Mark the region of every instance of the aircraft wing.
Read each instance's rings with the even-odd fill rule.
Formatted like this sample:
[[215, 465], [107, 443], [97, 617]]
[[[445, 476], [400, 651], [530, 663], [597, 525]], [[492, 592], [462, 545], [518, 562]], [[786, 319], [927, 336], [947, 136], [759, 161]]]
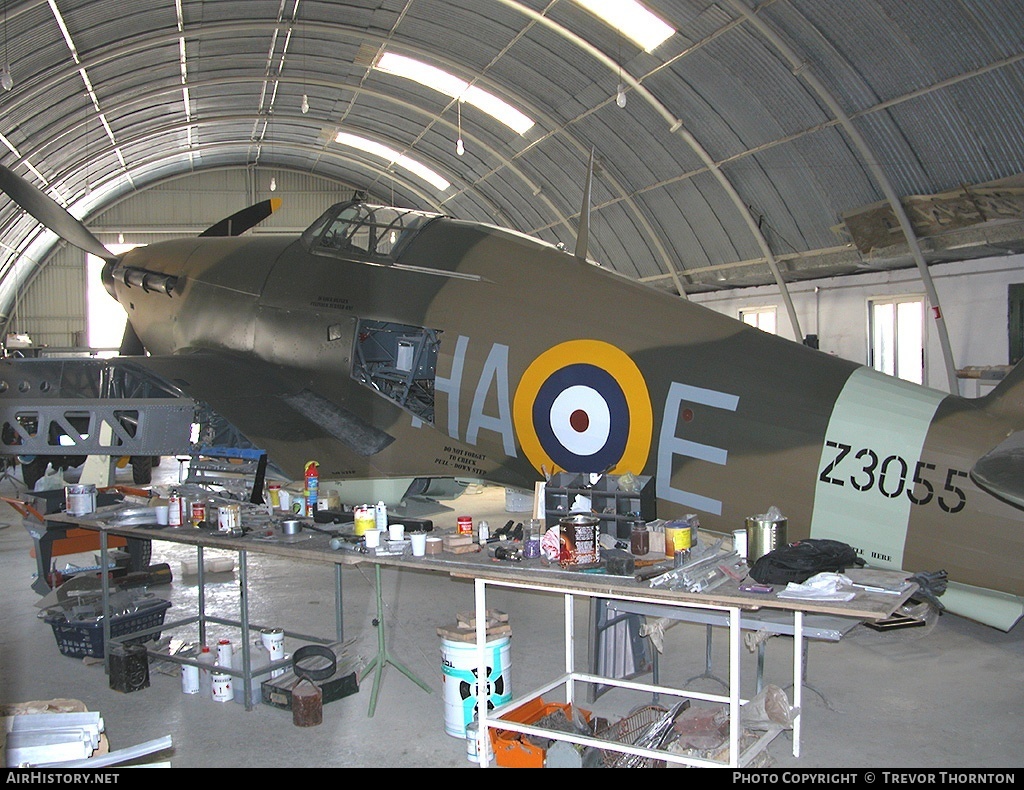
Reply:
[[[188, 354], [131, 358], [131, 362], [168, 381], [195, 400], [204, 402], [234, 426], [256, 446], [267, 451], [269, 460], [293, 479], [301, 478], [307, 460], [317, 460], [326, 474], [335, 470], [358, 468], [382, 475], [384, 471], [375, 469], [372, 457], [393, 442], [393, 437], [338, 403], [336, 397], [329, 398], [311, 389], [308, 382], [280, 367], [248, 358], [243, 360], [222, 352], [202, 351]], [[352, 381], [352, 388], [361, 386]]]
[[1000, 499], [1020, 508], [1024, 508], [1024, 431], [1017, 431], [977, 461], [970, 472], [971, 479], [980, 487]]

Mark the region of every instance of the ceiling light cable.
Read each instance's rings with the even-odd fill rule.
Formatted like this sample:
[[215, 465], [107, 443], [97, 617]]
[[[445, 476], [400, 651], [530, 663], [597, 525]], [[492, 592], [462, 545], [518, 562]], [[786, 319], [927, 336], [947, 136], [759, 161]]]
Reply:
[[616, 99], [616, 103], [619, 108], [624, 108], [626, 105], [626, 87], [622, 79], [622, 67], [621, 44], [621, 37], [619, 43], [618, 61], [619, 81], [617, 86]]
[[458, 121], [458, 138], [456, 144], [456, 152], [458, 156], [464, 155], [465, 149], [462, 137], [461, 122], [461, 98], [457, 99]]
[[304, 91], [303, 93], [300, 107], [302, 114], [307, 114], [309, 110], [309, 105], [308, 96], [306, 90], [306, 48], [308, 43], [304, 35], [304, 24], [302, 27], [303, 36], [302, 71], [303, 87]]
[[4, 90], [9, 91], [13, 89], [13, 78], [11, 73], [9, 64], [7, 26], [7, 0], [4, 0], [4, 18], [3, 22], [4, 34], [4, 59], [2, 67], [0, 67], [0, 85]]

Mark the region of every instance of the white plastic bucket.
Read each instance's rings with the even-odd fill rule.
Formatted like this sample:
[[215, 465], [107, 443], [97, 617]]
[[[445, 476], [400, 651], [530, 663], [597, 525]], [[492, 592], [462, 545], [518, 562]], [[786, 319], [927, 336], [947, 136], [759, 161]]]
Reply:
[[[478, 690], [477, 676], [478, 662], [476, 642], [460, 642], [442, 639], [443, 694], [445, 711], [445, 730], [447, 734], [460, 738], [467, 738], [467, 725], [473, 721]], [[505, 636], [486, 643], [485, 652], [488, 711], [513, 699], [510, 677], [510, 636]]]

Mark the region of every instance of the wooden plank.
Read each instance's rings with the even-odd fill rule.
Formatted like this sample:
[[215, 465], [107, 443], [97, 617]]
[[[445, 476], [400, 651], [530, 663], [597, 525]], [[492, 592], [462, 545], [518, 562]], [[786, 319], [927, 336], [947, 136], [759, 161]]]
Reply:
[[[507, 613], [492, 609], [487, 609], [485, 617], [489, 628], [492, 623], [496, 625], [509, 622], [509, 617]], [[476, 628], [476, 619], [475, 612], [460, 612], [456, 614], [457, 624], [463, 628]]]
[[[476, 628], [466, 628], [460, 627], [457, 623], [446, 626], [437, 627], [436, 631], [438, 636], [451, 641], [455, 641], [471, 643], [476, 641]], [[511, 634], [511, 626], [507, 623], [498, 623], [492, 627], [488, 624], [486, 631], [486, 636], [488, 640], [509, 634]]]

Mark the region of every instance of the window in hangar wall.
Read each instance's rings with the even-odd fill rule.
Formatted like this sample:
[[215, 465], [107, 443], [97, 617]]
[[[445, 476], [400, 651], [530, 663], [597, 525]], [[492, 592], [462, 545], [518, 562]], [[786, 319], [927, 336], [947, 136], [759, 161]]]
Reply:
[[919, 384], [924, 382], [924, 297], [916, 295], [868, 300], [869, 314], [870, 362], [875, 370]]
[[776, 334], [776, 308], [774, 305], [755, 308], [743, 309], [739, 311], [739, 319], [746, 324], [753, 326], [771, 334]]
[[[123, 307], [111, 297], [102, 284], [101, 275], [104, 261], [93, 255], [87, 255], [86, 289], [87, 331], [89, 349], [102, 349], [96, 356], [107, 357], [116, 355], [121, 343], [127, 319], [127, 315]], [[138, 245], [121, 244], [107, 246], [113, 254], [121, 254]]]

